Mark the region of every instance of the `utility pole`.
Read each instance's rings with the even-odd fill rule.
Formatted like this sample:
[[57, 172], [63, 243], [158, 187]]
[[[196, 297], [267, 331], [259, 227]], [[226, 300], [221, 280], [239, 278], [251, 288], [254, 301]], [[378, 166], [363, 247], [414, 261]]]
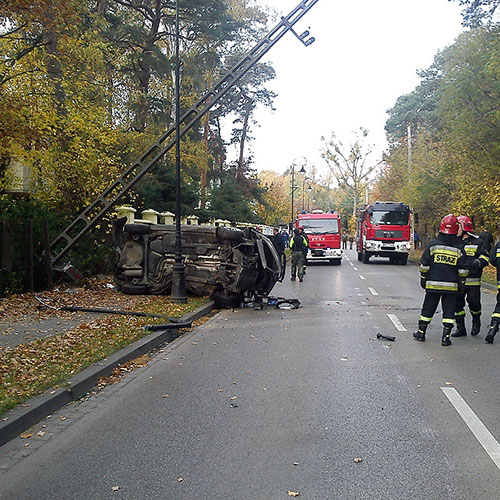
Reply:
[[408, 175], [409, 183], [411, 183], [412, 179], [412, 147], [411, 143], [412, 141], [411, 130], [411, 126], [409, 123], [407, 130], [408, 153]]

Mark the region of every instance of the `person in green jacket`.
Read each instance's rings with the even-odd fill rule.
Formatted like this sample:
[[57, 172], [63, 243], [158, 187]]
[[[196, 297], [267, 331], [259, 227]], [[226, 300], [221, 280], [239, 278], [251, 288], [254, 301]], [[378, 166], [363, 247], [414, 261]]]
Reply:
[[306, 238], [300, 234], [300, 231], [297, 227], [294, 231], [294, 235], [290, 241], [290, 248], [292, 253], [291, 258], [291, 280], [295, 282], [297, 275], [301, 283], [303, 281], [304, 273], [304, 264], [305, 260], [304, 255], [306, 249], [307, 251], [308, 244]]

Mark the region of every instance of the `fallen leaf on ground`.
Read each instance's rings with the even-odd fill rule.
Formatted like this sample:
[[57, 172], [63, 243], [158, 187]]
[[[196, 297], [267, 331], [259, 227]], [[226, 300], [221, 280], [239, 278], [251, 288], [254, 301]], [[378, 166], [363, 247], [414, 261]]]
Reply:
[[20, 438], [23, 439], [27, 439], [33, 436], [33, 433], [24, 433], [20, 435]]
[[291, 497], [296, 497], [300, 496], [300, 492], [299, 492], [288, 490], [288, 495]]
[[354, 457], [354, 462], [357, 463], [359, 463], [363, 461], [363, 459], [358, 457], [356, 457], [355, 459]]
[[168, 394], [166, 394], [161, 397], [163, 398], [168, 398]]
[[446, 384], [444, 385], [453, 385], [453, 383], [448, 381], [444, 383]]
[[181, 477], [179, 477], [178, 480], [178, 482], [182, 482], [185, 480]]
[[119, 486], [114, 486], [110, 489], [112, 489], [112, 491], [117, 491], [119, 490]]

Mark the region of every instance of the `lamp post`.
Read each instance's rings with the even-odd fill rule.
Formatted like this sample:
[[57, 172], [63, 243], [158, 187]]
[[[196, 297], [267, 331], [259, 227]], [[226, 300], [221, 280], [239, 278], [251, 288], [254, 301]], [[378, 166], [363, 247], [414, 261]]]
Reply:
[[[302, 211], [306, 210], [305, 209], [305, 184], [306, 180], [312, 180], [306, 176], [305, 176], [303, 180], [302, 187]], [[308, 188], [309, 190], [309, 187]]]
[[[291, 214], [290, 231], [293, 227], [294, 215], [294, 193], [298, 186], [295, 186], [295, 162], [293, 162], [291, 166]], [[302, 166], [299, 172], [300, 173], [305, 174], [306, 172], [304, 166]]]
[[[310, 184], [307, 189], [308, 191], [308, 200], [307, 209], [309, 213], [310, 211], [310, 197], [312, 190], [312, 188]], [[315, 198], [314, 200], [313, 198], [313, 204], [314, 202]]]
[[176, 218], [175, 241], [175, 257], [172, 269], [172, 277], [171, 300], [176, 303], [187, 303], [187, 297], [185, 283], [185, 266], [182, 254], [181, 225], [181, 198], [180, 175], [180, 68], [179, 45], [179, 2], [176, 0], [175, 33], [175, 106], [176, 110], [175, 114], [176, 124]]

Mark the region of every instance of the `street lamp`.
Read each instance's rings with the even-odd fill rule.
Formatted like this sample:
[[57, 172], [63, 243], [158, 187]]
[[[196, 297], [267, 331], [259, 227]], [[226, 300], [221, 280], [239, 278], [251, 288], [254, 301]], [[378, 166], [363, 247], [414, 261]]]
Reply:
[[[310, 212], [310, 197], [312, 190], [312, 188], [310, 184], [307, 189], [308, 191], [308, 212]], [[313, 204], [315, 201], [315, 199], [313, 199]]]
[[[295, 186], [295, 161], [294, 161], [291, 166], [291, 214], [290, 231], [293, 227], [294, 215], [294, 193], [298, 186]], [[303, 164], [299, 172], [299, 173], [303, 174], [307, 173], [306, 172]]]
[[175, 241], [175, 254], [174, 263], [172, 269], [172, 277], [171, 298], [172, 302], [179, 303], [187, 303], [187, 298], [185, 280], [185, 266], [182, 253], [181, 224], [181, 206], [180, 167], [180, 68], [179, 45], [179, 2], [176, 0], [175, 33], [175, 106], [176, 110], [175, 114], [176, 124], [176, 218]]

